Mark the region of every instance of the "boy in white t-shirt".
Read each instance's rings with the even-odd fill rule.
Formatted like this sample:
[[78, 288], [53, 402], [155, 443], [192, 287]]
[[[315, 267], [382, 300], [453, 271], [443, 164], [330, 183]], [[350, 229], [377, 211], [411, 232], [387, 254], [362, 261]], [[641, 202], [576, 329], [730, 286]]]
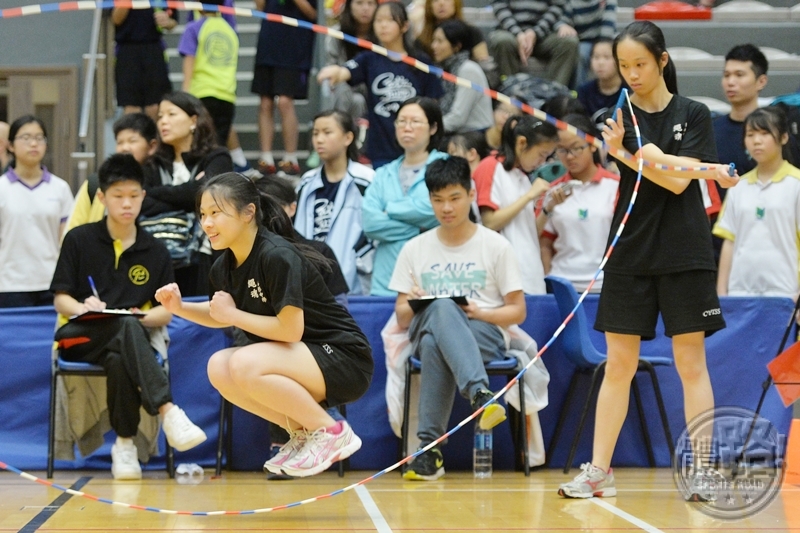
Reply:
[[[422, 361], [418, 435], [422, 448], [445, 433], [456, 390], [471, 401], [474, 410], [492, 399], [484, 362], [504, 358], [508, 346], [505, 328], [523, 322], [526, 310], [520, 272], [514, 250], [502, 235], [469, 221], [469, 212], [476, 193], [471, 185], [469, 166], [464, 158], [452, 157], [430, 163], [425, 179], [435, 216], [441, 225], [409, 241], [400, 252], [389, 286], [398, 293], [395, 309], [399, 326], [408, 328], [413, 351]], [[404, 479], [433, 481], [444, 475], [443, 456], [437, 446], [413, 459], [404, 475]], [[505, 420], [505, 409], [494, 402], [485, 409], [479, 424], [488, 429]], [[436, 299], [414, 312], [408, 302], [426, 295], [449, 296], [464, 295], [469, 303], [460, 306], [449, 298]]]

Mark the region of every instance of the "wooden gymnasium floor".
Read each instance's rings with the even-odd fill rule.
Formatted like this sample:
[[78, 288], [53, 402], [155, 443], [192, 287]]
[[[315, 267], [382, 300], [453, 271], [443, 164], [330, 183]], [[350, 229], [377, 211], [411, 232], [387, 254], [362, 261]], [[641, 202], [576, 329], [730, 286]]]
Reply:
[[[491, 480], [474, 480], [469, 472], [448, 473], [440, 482], [404, 482], [395, 471], [339, 496], [272, 513], [243, 516], [178, 516], [123, 508], [68, 495], [5, 471], [0, 472], [0, 532], [15, 531], [33, 532], [208, 531], [344, 532], [349, 531], [405, 532], [508, 531], [553, 532], [593, 531], [604, 532], [659, 532], [750, 531], [755, 532], [800, 531], [800, 487], [787, 485], [764, 512], [737, 522], [714, 520], [684, 502], [674, 487], [669, 469], [617, 469], [618, 497], [599, 500], [566, 500], [557, 496], [556, 487], [567, 478], [559, 469], [535, 471], [529, 478], [514, 472], [495, 472]], [[216, 479], [207, 476], [196, 486], [167, 479], [165, 472], [146, 472], [143, 482], [113, 482], [109, 472], [56, 472], [54, 481], [65, 486], [84, 482], [82, 491], [113, 500], [169, 509], [199, 511], [256, 509], [286, 504], [328, 493], [358, 481], [372, 473], [348, 472], [343, 480], [331, 472], [303, 480], [267, 482], [263, 474], [233, 472]]]

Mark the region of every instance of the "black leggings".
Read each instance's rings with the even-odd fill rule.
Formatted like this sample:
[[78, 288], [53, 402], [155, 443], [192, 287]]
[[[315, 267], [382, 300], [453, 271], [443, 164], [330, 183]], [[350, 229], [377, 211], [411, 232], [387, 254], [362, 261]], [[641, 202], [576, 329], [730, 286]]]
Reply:
[[56, 331], [56, 339], [59, 343], [62, 358], [67, 361], [92, 363], [103, 366], [107, 375], [107, 403], [111, 426], [120, 438], [129, 438], [136, 435], [140, 420], [139, 407], [143, 407], [148, 414], [157, 416], [159, 407], [172, 401], [167, 375], [150, 343], [147, 331], [135, 317], [111, 317], [92, 320], [69, 322]]

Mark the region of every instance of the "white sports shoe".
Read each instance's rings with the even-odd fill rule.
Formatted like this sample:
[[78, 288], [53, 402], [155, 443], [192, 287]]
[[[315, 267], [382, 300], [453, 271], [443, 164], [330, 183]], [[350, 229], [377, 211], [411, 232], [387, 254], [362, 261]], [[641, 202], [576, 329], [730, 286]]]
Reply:
[[318, 474], [329, 468], [334, 462], [345, 459], [360, 449], [362, 442], [346, 421], [341, 421], [342, 428], [339, 434], [332, 434], [321, 428], [307, 435], [306, 442], [300, 451], [281, 465], [281, 469], [285, 474], [297, 477], [306, 477]]
[[275, 456], [265, 462], [264, 468], [267, 472], [275, 474], [283, 474], [281, 468], [284, 463], [295, 456], [303, 447], [306, 443], [307, 433], [304, 428], [296, 431], [288, 431], [290, 438], [288, 442], [283, 445]]
[[190, 421], [183, 410], [175, 404], [163, 417], [162, 427], [167, 438], [169, 445], [181, 452], [188, 450], [196, 446], [205, 441], [207, 437], [203, 430]]
[[115, 480], [138, 480], [142, 478], [142, 472], [141, 467], [138, 461], [138, 455], [136, 446], [131, 442], [124, 444], [115, 443], [112, 447], [111, 453], [112, 461], [112, 474]]

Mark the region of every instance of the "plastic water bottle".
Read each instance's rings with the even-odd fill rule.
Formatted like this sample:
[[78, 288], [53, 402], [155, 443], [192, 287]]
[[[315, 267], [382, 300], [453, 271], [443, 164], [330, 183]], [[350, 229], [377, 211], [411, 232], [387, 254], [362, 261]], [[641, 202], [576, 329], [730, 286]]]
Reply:
[[480, 428], [479, 423], [475, 423], [473, 459], [473, 470], [475, 478], [491, 478], [492, 474], [492, 462], [493, 446], [492, 429], [486, 430]]

